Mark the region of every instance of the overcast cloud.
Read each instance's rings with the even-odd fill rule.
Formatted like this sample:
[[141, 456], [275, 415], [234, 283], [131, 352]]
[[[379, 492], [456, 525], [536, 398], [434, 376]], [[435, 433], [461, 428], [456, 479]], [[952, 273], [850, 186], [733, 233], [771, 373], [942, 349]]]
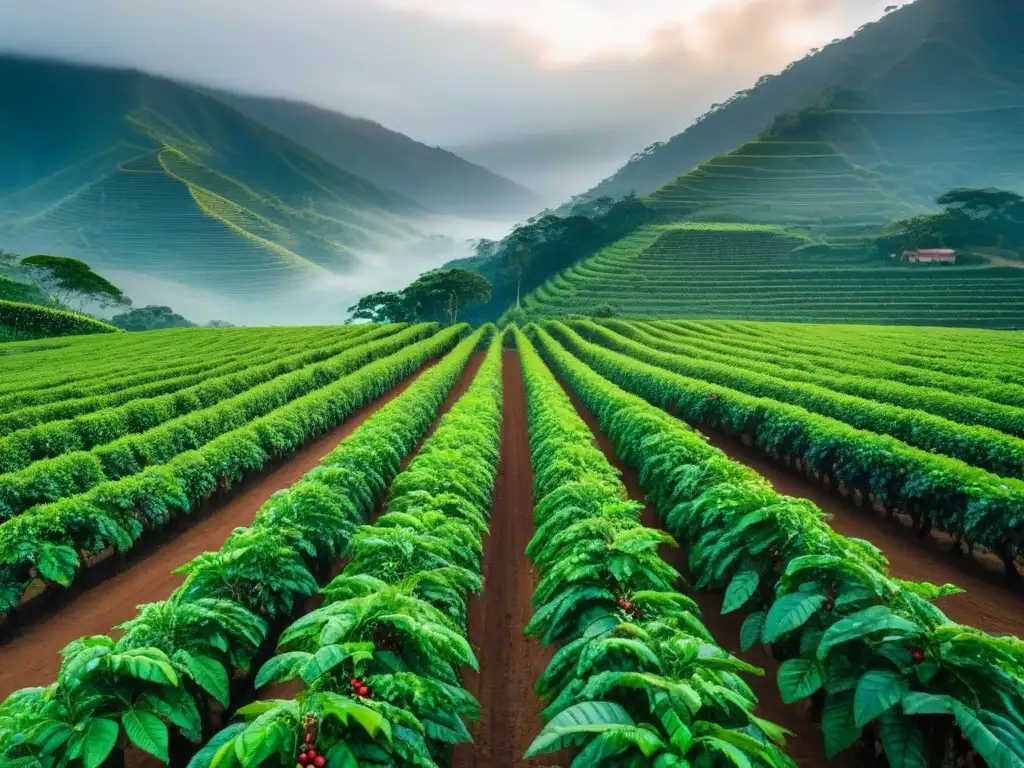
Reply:
[[0, 0], [0, 50], [143, 68], [150, 72], [256, 93], [300, 99], [375, 120], [424, 142], [450, 147], [555, 197], [581, 191], [651, 142], [679, 132], [710, 105], [805, 53], [878, 17], [892, 0]]

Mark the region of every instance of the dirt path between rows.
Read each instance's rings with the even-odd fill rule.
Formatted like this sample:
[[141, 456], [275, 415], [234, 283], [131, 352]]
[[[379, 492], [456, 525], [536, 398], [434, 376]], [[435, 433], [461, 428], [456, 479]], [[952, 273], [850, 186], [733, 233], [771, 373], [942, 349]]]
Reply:
[[[745, 613], [721, 614], [722, 594], [694, 590], [687, 585], [692, 582], [685, 552], [681, 547], [662, 546], [660, 550], [661, 557], [682, 574], [686, 584], [679, 584], [679, 591], [693, 598], [699, 605], [701, 612], [700, 618], [719, 646], [747, 662], [766, 670], [763, 677], [743, 676], [759, 700], [756, 715], [782, 726], [795, 734], [787, 739], [786, 751], [801, 768], [820, 768], [825, 765], [840, 768], [854, 768], [854, 760], [845, 756], [831, 761], [826, 758], [823, 739], [819, 729], [811, 723], [807, 706], [787, 705], [782, 702], [776, 682], [779, 664], [760, 645], [743, 654], [739, 649], [739, 636]], [[562, 381], [580, 416], [591, 429], [606, 459], [621, 472], [622, 480], [631, 499], [644, 505], [641, 521], [647, 527], [664, 530], [656, 511], [649, 503], [635, 471], [617, 458], [613, 442], [602, 432], [597, 418]]]
[[235, 527], [248, 525], [259, 508], [274, 492], [288, 487], [317, 465], [324, 456], [382, 406], [403, 392], [424, 371], [426, 366], [385, 394], [356, 410], [343, 422], [298, 450], [286, 463], [242, 486], [218, 508], [189, 528], [112, 577], [90, 587], [56, 612], [26, 627], [0, 647], [0, 701], [18, 688], [48, 684], [54, 680], [60, 664], [59, 651], [77, 637], [109, 633], [112, 627], [135, 616], [139, 604], [165, 599], [183, 581], [183, 576], [172, 574], [173, 570], [203, 552], [217, 549]]
[[481, 704], [481, 719], [469, 726], [475, 742], [455, 748], [451, 768], [508, 768], [512, 766], [559, 766], [558, 755], [524, 761], [520, 758], [544, 725], [540, 715], [544, 703], [533, 693], [534, 682], [543, 674], [554, 650], [524, 636], [523, 631], [532, 614], [531, 600], [535, 584], [531, 563], [524, 552], [533, 534], [533, 481], [526, 422], [526, 402], [518, 351], [506, 349], [503, 356], [503, 378], [504, 398], [500, 456], [490, 524], [490, 535], [485, 539], [483, 561], [483, 593], [472, 598], [469, 605], [469, 638], [480, 663], [481, 672], [464, 674], [464, 684]]
[[1010, 634], [1024, 637], [1024, 598], [1001, 585], [999, 574], [970, 556], [954, 557], [935, 536], [923, 541], [906, 527], [896, 522], [888, 523], [872, 510], [857, 508], [853, 502], [827, 490], [803, 475], [778, 465], [762, 451], [716, 433], [705, 432], [710, 442], [736, 461], [750, 467], [769, 480], [780, 494], [809, 499], [833, 518], [828, 523], [835, 531], [845, 536], [867, 540], [880, 549], [889, 561], [891, 574], [897, 578], [942, 584], [951, 583], [965, 589], [966, 593], [940, 598], [935, 604], [953, 621], [978, 628], [993, 634]]

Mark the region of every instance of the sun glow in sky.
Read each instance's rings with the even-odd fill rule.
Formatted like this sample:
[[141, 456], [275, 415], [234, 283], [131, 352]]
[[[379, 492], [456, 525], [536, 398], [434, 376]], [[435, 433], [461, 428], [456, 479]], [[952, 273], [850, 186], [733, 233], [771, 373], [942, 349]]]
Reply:
[[[515, 30], [540, 46], [547, 66], [572, 66], [595, 58], [641, 57], [650, 53], [654, 42], [669, 33], [695, 50], [714, 44], [713, 29], [728, 24], [730, 18], [754, 6], [770, 6], [771, 0], [751, 3], [738, 0], [518, 0], [511, 2], [496, 0], [382, 0], [382, 4], [397, 10], [450, 21], [500, 27]], [[857, 3], [844, 3], [833, 0], [807, 0], [803, 6], [838, 9], [835, 15], [797, 16], [777, 34], [781, 42], [798, 47], [819, 45], [833, 29], [838, 33], [835, 16], [848, 16], [853, 25], [877, 17], [884, 6], [891, 4], [892, 0], [861, 0]], [[845, 35], [851, 31], [847, 24], [840, 31]]]

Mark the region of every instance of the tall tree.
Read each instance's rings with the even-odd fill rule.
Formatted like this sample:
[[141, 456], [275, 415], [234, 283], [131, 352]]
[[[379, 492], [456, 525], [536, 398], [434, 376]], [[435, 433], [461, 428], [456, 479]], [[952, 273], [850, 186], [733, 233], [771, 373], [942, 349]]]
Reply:
[[347, 308], [351, 315], [350, 319], [363, 319], [382, 323], [407, 322], [414, 319], [414, 314], [403, 292], [382, 292], [373, 293], [363, 297], [355, 304]]
[[491, 283], [486, 277], [470, 270], [455, 268], [437, 270], [424, 274], [404, 291], [405, 299], [420, 311], [440, 308], [444, 314], [449, 325], [457, 323], [459, 311], [476, 302], [487, 301], [491, 295]]
[[38, 286], [49, 293], [54, 300], [66, 306], [76, 301], [80, 310], [85, 303], [93, 302], [103, 307], [126, 306], [131, 304], [130, 299], [117, 287], [96, 273], [84, 262], [71, 258], [48, 255], [36, 255], [22, 259], [20, 264], [27, 269], [30, 277]]

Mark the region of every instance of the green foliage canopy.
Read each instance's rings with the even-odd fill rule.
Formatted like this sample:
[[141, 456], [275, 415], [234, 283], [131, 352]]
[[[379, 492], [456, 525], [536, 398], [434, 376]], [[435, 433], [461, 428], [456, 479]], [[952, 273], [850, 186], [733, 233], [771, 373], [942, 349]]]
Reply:
[[20, 263], [29, 269], [34, 280], [41, 288], [49, 293], [59, 302], [66, 305], [73, 301], [82, 304], [91, 300], [103, 306], [123, 306], [130, 305], [130, 299], [117, 287], [93, 271], [85, 262], [71, 258], [48, 255], [36, 255], [22, 259]]

